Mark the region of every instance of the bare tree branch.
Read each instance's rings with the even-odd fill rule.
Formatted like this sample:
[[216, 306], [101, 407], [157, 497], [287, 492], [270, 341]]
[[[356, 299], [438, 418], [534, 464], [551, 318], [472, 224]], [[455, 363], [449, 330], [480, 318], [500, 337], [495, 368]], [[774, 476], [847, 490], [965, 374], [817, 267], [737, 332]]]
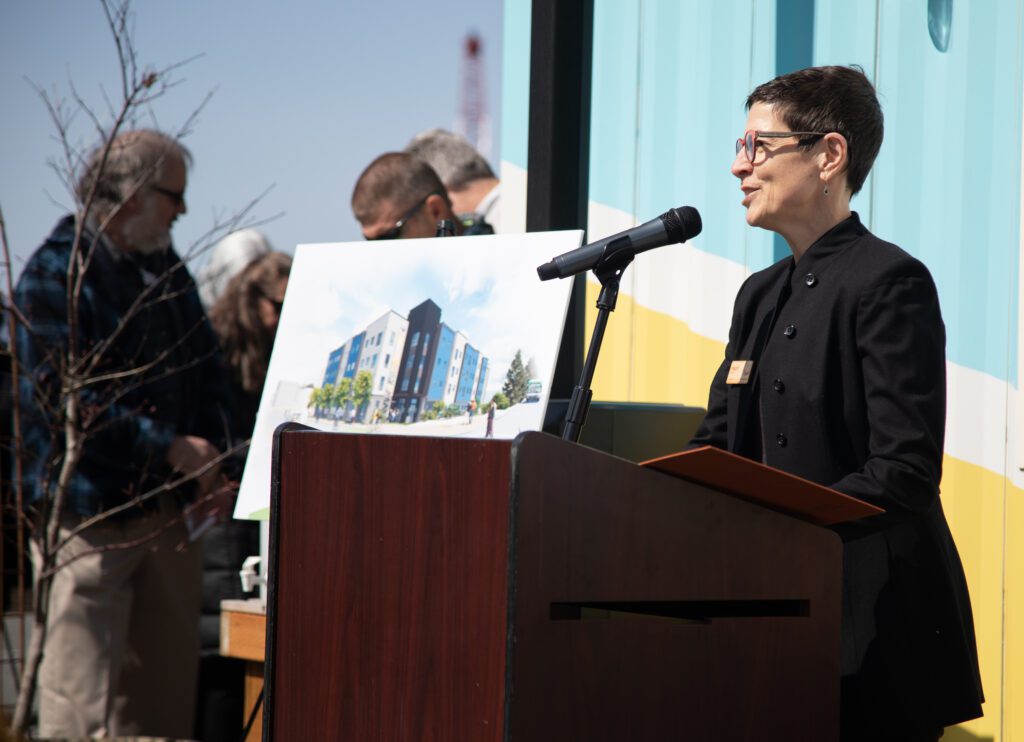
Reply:
[[[15, 502], [17, 565], [17, 609], [20, 616], [24, 616], [25, 580], [26, 570], [24, 560], [25, 550], [24, 531], [20, 524], [24, 516], [24, 500], [22, 458], [16, 444], [10, 458], [13, 468], [13, 475], [11, 482]], [[21, 372], [16, 353], [10, 353], [11, 410], [12, 438], [16, 442], [22, 439], [20, 423], [20, 384]], [[7, 296], [13, 296], [13, 284], [9, 244], [2, 209], [0, 209], [0, 240], [6, 284], [5, 288]], [[14, 339], [16, 316], [20, 316], [20, 311], [15, 312], [6, 306], [9, 302], [4, 302], [5, 315], [7, 322], [8, 337]], [[19, 621], [20, 632], [19, 645], [24, 647], [24, 618]], [[15, 673], [20, 677], [24, 667], [19, 668], [15, 662]]]
[[[129, 0], [99, 0], [118, 57], [117, 96], [100, 87], [107, 114], [99, 115], [69, 78], [66, 97], [33, 84], [54, 126], [59, 155], [48, 163], [73, 198], [75, 217], [68, 262], [51, 284], [63, 299], [53, 301], [60, 329], [55, 343], [45, 327], [34, 328], [28, 316], [11, 301], [6, 315], [9, 333], [37, 346], [33, 369], [22, 369], [13, 353], [15, 401], [31, 388], [33, 411], [49, 421], [43, 440], [49, 439], [45, 462], [33, 459], [33, 466], [43, 465], [39, 474], [42, 496], [34, 505], [38, 518], [30, 523], [21, 493], [22, 469], [15, 473], [19, 488], [15, 509], [37, 548], [41, 567], [33, 597], [34, 619], [31, 644], [25, 657], [13, 728], [25, 730], [46, 638], [46, 622], [53, 576], [82, 554], [60, 561], [59, 555], [73, 537], [107, 519], [193, 481], [211, 477], [223, 461], [248, 444], [237, 445], [195, 469], [128, 498], [125, 503], [97, 514], [68, 529], [63, 516], [76, 473], [91, 441], [117, 425], [146, 413], [133, 398], [140, 388], [208, 363], [215, 349], [206, 354], [197, 349], [187, 358], [183, 352], [205, 324], [183, 328], [173, 342], [133, 361], [118, 357], [117, 346], [134, 320], [164, 303], [179, 300], [183, 291], [192, 291], [191, 282], [174, 281], [180, 270], [215, 244], [216, 238], [240, 227], [266, 223], [252, 218], [254, 207], [267, 195], [265, 191], [228, 217], [216, 216], [213, 227], [187, 248], [184, 256], [133, 297], [102, 338], [91, 337], [81, 312], [95, 258], [107, 247], [99, 235], [108, 234], [123, 205], [147, 186], [162, 165], [162, 159], [136, 182], [126, 184], [117, 204], [108, 209], [106, 193], [100, 198], [98, 176], [85, 176], [88, 150], [73, 139], [72, 128], [87, 122], [101, 142], [95, 172], [106, 173], [119, 135], [146, 115], [155, 120], [152, 104], [182, 82], [176, 73], [197, 56], [158, 69], [140, 65], [134, 41], [134, 17]], [[189, 134], [213, 93], [208, 94], [170, 137], [180, 140]], [[180, 517], [131, 542], [106, 545], [99, 550], [136, 548], [173, 525]], [[13, 298], [11, 264], [0, 213], [0, 234], [8, 293]], [[16, 450], [25, 440], [19, 428], [13, 437]], [[17, 450], [15, 459], [21, 467], [24, 451]]]
[[[107, 520], [125, 511], [138, 507], [162, 494], [167, 494], [188, 483], [196, 481], [209, 471], [214, 471], [224, 462], [249, 445], [249, 439], [232, 447], [209, 462], [201, 468], [168, 481], [156, 487], [139, 494], [127, 500], [123, 503], [84, 520], [74, 528], [70, 529], [66, 538], [57, 543], [55, 552], [65, 547], [69, 540], [82, 533], [90, 527]], [[237, 483], [227, 483], [215, 492], [227, 491], [233, 489], [237, 489]]]

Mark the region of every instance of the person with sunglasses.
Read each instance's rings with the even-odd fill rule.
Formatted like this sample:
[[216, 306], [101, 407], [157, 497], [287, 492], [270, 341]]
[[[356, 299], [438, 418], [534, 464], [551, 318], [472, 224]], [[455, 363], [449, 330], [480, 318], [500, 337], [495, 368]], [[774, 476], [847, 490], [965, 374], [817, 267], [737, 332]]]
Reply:
[[883, 116], [873, 86], [860, 69], [834, 66], [805, 69], [781, 76], [754, 89], [747, 99], [747, 129], [737, 141], [731, 172], [737, 177], [747, 223], [780, 234], [793, 254], [748, 278], [738, 292], [724, 359], [711, 385], [707, 413], [690, 444], [721, 447], [884, 508], [885, 514], [836, 528], [844, 540], [840, 704], [842, 740], [936, 740], [947, 726], [980, 716], [983, 698], [970, 602], [964, 572], [939, 499], [945, 420], [945, 334], [936, 287], [926, 266], [903, 250], [872, 235], [851, 208], [851, 198], [862, 188], [883, 140]]
[[[228, 388], [218, 344], [201, 305], [194, 281], [171, 243], [171, 227], [186, 210], [185, 193], [191, 156], [176, 138], [154, 130], [140, 129], [113, 134], [84, 158], [75, 189], [76, 211], [64, 217], [27, 263], [13, 296], [22, 318], [16, 331], [18, 360], [22, 370], [19, 396], [27, 497], [38, 519], [49, 518], [58, 502], [59, 550], [48, 559], [34, 537], [33, 554], [37, 578], [52, 568], [39, 687], [38, 736], [65, 738], [142, 736], [184, 738], [192, 736], [197, 663], [200, 574], [199, 551], [183, 523], [194, 502], [200, 507], [225, 487], [219, 464], [225, 445]], [[77, 462], [66, 453], [69, 427], [82, 445]], [[63, 489], [57, 486], [59, 471], [67, 477]], [[69, 413], [69, 396], [81, 412]]]
[[368, 240], [383, 240], [434, 237], [440, 221], [451, 221], [455, 226], [455, 235], [462, 234], [462, 225], [453, 211], [451, 201], [441, 180], [429, 165], [412, 155], [401, 152], [393, 152], [380, 155], [360, 175], [354, 188], [351, 200], [353, 214], [360, 223], [363, 235]]

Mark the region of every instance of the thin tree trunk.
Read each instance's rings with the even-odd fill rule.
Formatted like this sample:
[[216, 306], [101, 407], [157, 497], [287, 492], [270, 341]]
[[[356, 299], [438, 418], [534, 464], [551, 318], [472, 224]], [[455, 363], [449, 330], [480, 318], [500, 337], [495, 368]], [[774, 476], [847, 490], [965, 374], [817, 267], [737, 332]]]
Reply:
[[[121, 334], [129, 318], [157, 299], [144, 291], [129, 308], [121, 324], [108, 337], [81, 349], [78, 311], [83, 283], [99, 240], [93, 239], [87, 249], [83, 239], [87, 215], [98, 216], [94, 209], [99, 174], [84, 194], [76, 191], [75, 183], [85, 160], [73, 144], [68, 132], [72, 118], [60, 99], [52, 99], [44, 89], [36, 87], [57, 128], [64, 155], [62, 175], [75, 201], [77, 218], [66, 278], [67, 326], [67, 349], [50, 349], [58, 355], [54, 367], [59, 376], [61, 398], [53, 401], [63, 415], [63, 422], [54, 421], [50, 432], [64, 443], [57, 482], [50, 487], [52, 469], [47, 468], [43, 497], [39, 500], [40, 518], [30, 537], [38, 552], [39, 569], [32, 598], [33, 615], [32, 632], [22, 665], [13, 726], [17, 733], [24, 732], [30, 720], [46, 639], [53, 575], [61, 566], [62, 535], [60, 527], [68, 489], [82, 457], [87, 434], [95, 434], [95, 426], [84, 432], [80, 423], [82, 395], [87, 385], [114, 379], [101, 373], [105, 356]], [[132, 30], [131, 0], [99, 0], [117, 50], [122, 102], [117, 110], [108, 110], [113, 122], [105, 127], [72, 86], [73, 101], [107, 138], [102, 153], [101, 172], [118, 134], [144, 108], [175, 82], [169, 77], [182, 63], [154, 70], [138, 68]], [[27, 523], [22, 507], [22, 433], [14, 426], [15, 468], [14, 482], [19, 524]], [[16, 352], [12, 352], [13, 398], [16, 412], [20, 391], [17, 378], [30, 379], [34, 369], [19, 369]], [[215, 225], [208, 235], [240, 226], [243, 218], [262, 195], [226, 222]], [[7, 291], [13, 301], [12, 272], [5, 234], [3, 244]], [[178, 137], [189, 130], [209, 95], [181, 126]], [[27, 324], [12, 302], [10, 332], [13, 341], [15, 320]], [[19, 542], [19, 573], [25, 573], [23, 540]], [[143, 186], [142, 180], [123, 196], [121, 206]], [[107, 228], [113, 211], [96, 228], [100, 234]], [[23, 616], [21, 648], [25, 650], [25, 620]], [[22, 588], [20, 602], [23, 615], [25, 599]], [[20, 422], [17, 411], [13, 418], [16, 427]], [[61, 415], [47, 406], [47, 414]], [[144, 368], [132, 370], [140, 375]], [[201, 476], [202, 470], [189, 475]]]
[[[17, 604], [19, 634], [17, 646], [23, 663], [26, 654], [25, 613], [25, 577], [27, 573], [25, 559], [23, 480], [22, 465], [23, 461], [22, 438], [20, 426], [20, 364], [14, 348], [16, 333], [16, 323], [13, 310], [6, 311], [8, 336], [12, 345], [9, 349], [11, 366], [10, 371], [11, 397], [11, 460], [13, 467], [11, 486], [14, 497], [14, 511], [16, 542]], [[13, 304], [14, 290], [11, 258], [4, 217], [0, 209], [0, 240], [8, 301]], [[20, 677], [24, 672], [24, 664], [20, 668], [12, 656], [12, 668], [16, 677]]]
[[39, 581], [33, 594], [34, 614], [30, 644], [24, 660], [20, 686], [11, 728], [20, 735], [25, 732], [34, 700], [39, 669], [43, 656], [43, 645], [46, 634], [46, 620], [50, 586], [52, 577]]
[[18, 699], [11, 727], [18, 733], [25, 733], [34, 700], [40, 666], [42, 661], [50, 606], [49, 601], [53, 577], [50, 571], [56, 560], [56, 548], [59, 543], [61, 516], [66, 498], [67, 489], [80, 461], [82, 450], [81, 433], [77, 430], [78, 414], [78, 393], [72, 384], [66, 391], [65, 409], [66, 413], [65, 434], [66, 447], [51, 509], [48, 514], [45, 530], [34, 535], [41, 554], [39, 568], [35, 587], [33, 631], [21, 678]]

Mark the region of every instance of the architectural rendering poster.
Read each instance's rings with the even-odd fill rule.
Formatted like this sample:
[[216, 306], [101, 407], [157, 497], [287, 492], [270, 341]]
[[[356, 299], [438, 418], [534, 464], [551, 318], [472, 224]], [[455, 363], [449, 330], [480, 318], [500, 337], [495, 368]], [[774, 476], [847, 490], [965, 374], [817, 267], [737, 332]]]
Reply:
[[541, 430], [572, 280], [539, 281], [535, 268], [555, 256], [581, 246], [581, 231], [533, 234], [301, 245], [297, 249], [235, 511], [237, 518], [265, 519], [269, 512], [272, 435], [278, 424], [292, 420], [324, 431], [428, 436], [513, 438], [524, 430]]

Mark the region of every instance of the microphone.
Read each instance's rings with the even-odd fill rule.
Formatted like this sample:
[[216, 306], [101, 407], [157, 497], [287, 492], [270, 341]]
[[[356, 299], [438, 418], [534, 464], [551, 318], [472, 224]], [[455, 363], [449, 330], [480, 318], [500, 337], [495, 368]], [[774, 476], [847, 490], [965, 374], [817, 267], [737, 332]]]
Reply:
[[623, 251], [630, 251], [634, 254], [671, 244], [683, 242], [700, 234], [702, 227], [700, 215], [694, 207], [685, 206], [669, 210], [660, 216], [645, 223], [565, 253], [538, 267], [537, 272], [542, 281], [558, 278], [564, 278], [593, 268], [600, 263]]

